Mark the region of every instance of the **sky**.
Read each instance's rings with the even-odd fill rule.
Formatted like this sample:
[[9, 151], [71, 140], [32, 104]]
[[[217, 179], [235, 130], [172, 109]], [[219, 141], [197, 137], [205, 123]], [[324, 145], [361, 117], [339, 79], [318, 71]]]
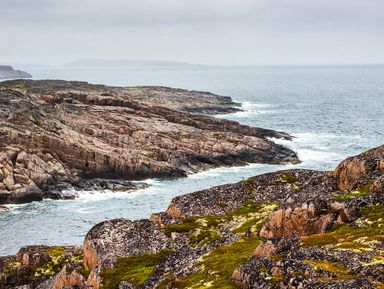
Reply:
[[89, 58], [110, 59], [179, 61], [198, 64], [225, 65], [291, 65], [384, 64], [384, 0], [104, 0], [0, 0], [0, 63], [23, 64], [62, 65], [76, 60]]

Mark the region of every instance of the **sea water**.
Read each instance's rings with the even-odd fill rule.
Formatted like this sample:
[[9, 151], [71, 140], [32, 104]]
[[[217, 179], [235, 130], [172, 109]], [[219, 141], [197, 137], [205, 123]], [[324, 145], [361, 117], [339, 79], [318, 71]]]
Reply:
[[151, 213], [165, 210], [172, 198], [178, 195], [222, 184], [240, 181], [254, 175], [281, 169], [296, 168], [304, 168], [322, 170], [332, 170], [343, 159], [384, 143], [384, 66], [345, 66], [343, 67], [249, 67], [227, 68], [223, 67], [161, 68], [84, 68], [28, 69], [35, 79], [55, 79], [78, 80], [120, 86], [143, 85], [159, 85], [198, 90], [208, 91], [222, 95], [231, 96], [234, 100], [242, 103], [243, 112], [217, 116], [238, 121], [244, 124], [288, 132], [294, 137], [292, 141], [276, 140], [298, 152], [302, 164], [280, 166], [253, 164], [241, 167], [211, 169], [185, 178], [163, 180], [157, 179], [146, 180], [152, 185], [148, 188], [130, 193], [101, 191], [87, 192], [79, 192], [80, 197], [75, 200], [49, 200], [22, 205], [12, 205], [10, 211], [0, 213], [0, 255], [14, 254], [21, 246], [35, 244], [60, 245], [80, 245], [86, 233], [94, 224], [108, 219], [119, 218], [137, 219], [149, 217]]

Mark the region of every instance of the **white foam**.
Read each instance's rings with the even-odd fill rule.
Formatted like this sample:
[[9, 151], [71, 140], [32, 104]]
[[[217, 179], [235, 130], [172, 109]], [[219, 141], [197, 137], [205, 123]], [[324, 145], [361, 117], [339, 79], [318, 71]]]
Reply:
[[257, 109], [264, 108], [272, 107], [272, 105], [267, 103], [256, 103], [245, 101], [243, 102], [241, 102], [241, 107], [246, 110], [253, 110]]
[[326, 162], [335, 161], [339, 161], [345, 158], [345, 154], [343, 150], [335, 151], [335, 143], [339, 138], [341, 143], [345, 143], [345, 140], [349, 140], [352, 141], [361, 138], [360, 136], [348, 135], [340, 135], [328, 133], [292, 133], [293, 139], [289, 140], [270, 138], [274, 142], [285, 146], [297, 152], [299, 158], [303, 163], [317, 161]]

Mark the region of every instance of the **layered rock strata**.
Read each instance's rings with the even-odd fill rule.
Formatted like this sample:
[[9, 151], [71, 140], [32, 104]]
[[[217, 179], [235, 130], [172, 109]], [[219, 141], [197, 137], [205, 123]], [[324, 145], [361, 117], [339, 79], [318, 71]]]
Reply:
[[[134, 184], [123, 181], [153, 177], [178, 177], [212, 167], [238, 165], [251, 162], [276, 164], [297, 161], [297, 157], [294, 152], [269, 140], [268, 137], [289, 138], [287, 134], [270, 130], [245, 126], [233, 121], [215, 119], [201, 113], [218, 113], [238, 111], [240, 106], [229, 98], [204, 92], [190, 91], [160, 87], [141, 87], [123, 88], [89, 84], [83, 82], [18, 80], [0, 83], [0, 203], [18, 203], [40, 200], [44, 197], [63, 198], [71, 198], [70, 190], [72, 186], [88, 189], [103, 187], [119, 190], [133, 188]], [[107, 180], [123, 180], [122, 183]]]

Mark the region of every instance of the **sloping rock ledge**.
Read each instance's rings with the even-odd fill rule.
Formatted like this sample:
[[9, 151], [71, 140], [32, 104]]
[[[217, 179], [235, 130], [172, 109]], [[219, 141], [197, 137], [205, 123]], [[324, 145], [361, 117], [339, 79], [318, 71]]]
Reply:
[[161, 87], [111, 87], [80, 82], [72, 82], [56, 80], [14, 80], [0, 83], [0, 204], [21, 203], [40, 200], [44, 198], [73, 198], [72, 188], [95, 189], [130, 190], [138, 186], [128, 181], [153, 177], [179, 177], [213, 167], [240, 165], [251, 162], [276, 164], [298, 161], [294, 152], [267, 139], [267, 137], [290, 138], [287, 134], [270, 130], [245, 126], [233, 121], [215, 119], [205, 114], [210, 114], [239, 111], [239, 105], [229, 98], [205, 92], [191, 91]]

